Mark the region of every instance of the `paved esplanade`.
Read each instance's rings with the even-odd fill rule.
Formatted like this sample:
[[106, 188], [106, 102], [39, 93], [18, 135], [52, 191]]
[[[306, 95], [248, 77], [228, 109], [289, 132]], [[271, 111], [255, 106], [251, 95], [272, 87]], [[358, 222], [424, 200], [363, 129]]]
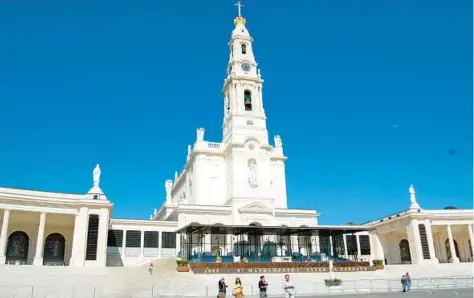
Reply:
[[374, 293], [344, 294], [320, 295], [300, 295], [300, 297], [305, 297], [330, 298], [335, 298], [335, 296], [354, 297], [369, 296], [366, 298], [398, 298], [402, 297], [421, 298], [442, 298], [461, 297], [463, 298], [474, 297], [473, 291], [472, 287], [468, 289], [448, 289], [420, 290], [416, 290], [405, 293], [401, 291], [395, 292]]

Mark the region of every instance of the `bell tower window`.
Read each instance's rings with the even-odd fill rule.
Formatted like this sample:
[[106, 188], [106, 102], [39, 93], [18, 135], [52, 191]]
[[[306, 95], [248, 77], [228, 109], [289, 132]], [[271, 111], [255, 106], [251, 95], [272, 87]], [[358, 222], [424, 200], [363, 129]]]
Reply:
[[244, 44], [241, 44], [241, 50], [242, 54], [246, 54], [247, 50], [247, 48], [246, 44], [242, 43]]
[[245, 111], [252, 111], [252, 98], [251, 91], [249, 90], [245, 90], [244, 93], [244, 99]]

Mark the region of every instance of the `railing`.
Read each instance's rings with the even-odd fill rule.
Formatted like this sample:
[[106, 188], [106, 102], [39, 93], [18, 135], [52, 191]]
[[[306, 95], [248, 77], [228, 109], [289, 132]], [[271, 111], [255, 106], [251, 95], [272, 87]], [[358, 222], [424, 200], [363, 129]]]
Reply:
[[[323, 282], [307, 282], [296, 283], [296, 294], [299, 296], [311, 296], [317, 294], [340, 293], [359, 293], [382, 292], [398, 292], [402, 291], [400, 279], [363, 279], [361, 280], [343, 280], [342, 285], [337, 287], [326, 287]], [[103, 295], [100, 290], [95, 287], [86, 287], [82, 286], [67, 288], [63, 289], [59, 286], [52, 289], [48, 287], [40, 286], [0, 286], [0, 298], [118, 298], [117, 294]], [[440, 291], [447, 290], [454, 295], [458, 295], [460, 291], [466, 290], [472, 295], [473, 277], [444, 277], [442, 278], [426, 278], [412, 279], [411, 290], [425, 290], [429, 293], [435, 294]], [[161, 285], [152, 287], [151, 293], [143, 295], [137, 295], [132, 297], [139, 298], [182, 297], [216, 297], [218, 289], [214, 286], [205, 286], [197, 288], [182, 286], [181, 284], [175, 286], [169, 285], [165, 286]], [[248, 296], [258, 297], [258, 289], [256, 285], [258, 279], [252, 284], [244, 284], [244, 293]], [[269, 297], [283, 297], [283, 291], [280, 285], [274, 285], [270, 284], [267, 290]], [[129, 297], [124, 294], [119, 297]]]
[[[341, 286], [331, 287], [326, 287], [323, 281], [315, 282], [306, 282], [296, 283], [296, 296], [309, 296], [317, 294], [342, 293], [359, 293], [382, 292], [401, 292], [402, 288], [400, 279], [362, 279], [360, 280], [343, 280]], [[442, 278], [424, 278], [412, 279], [411, 290], [425, 290], [433, 292], [445, 289], [451, 290], [468, 289], [473, 287], [473, 277], [446, 277]], [[136, 296], [136, 298], [180, 297], [216, 297], [217, 293], [217, 286], [206, 286], [197, 288], [191, 287], [184, 287], [179, 285], [173, 286], [161, 286], [154, 286], [150, 296]], [[258, 278], [251, 284], [244, 284], [244, 293], [248, 296], [260, 296], [257, 288]], [[268, 296], [274, 296], [283, 297], [284, 293], [281, 285], [272, 285], [270, 284], [267, 289]], [[231, 285], [229, 285], [229, 292], [231, 292]]]
[[62, 288], [59, 286], [53, 289], [43, 286], [0, 286], [0, 297], [3, 298], [97, 298], [101, 297], [100, 293], [96, 289], [95, 287], [72, 287]]

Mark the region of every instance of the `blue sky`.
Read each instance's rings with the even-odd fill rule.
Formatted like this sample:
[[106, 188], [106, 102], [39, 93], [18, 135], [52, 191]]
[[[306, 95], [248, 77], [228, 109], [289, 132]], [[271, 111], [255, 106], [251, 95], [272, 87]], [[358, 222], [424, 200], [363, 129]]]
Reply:
[[[287, 157], [287, 183], [289, 208], [317, 209], [321, 214], [320, 223], [329, 224], [359, 223], [405, 209], [409, 206], [408, 185], [415, 184], [418, 201], [423, 208], [442, 208], [447, 205], [472, 209], [472, 64], [472, 1], [402, 0], [397, 1], [375, 0], [351, 1], [327, 0], [263, 1], [245, 0], [243, 13], [254, 42], [255, 54], [264, 78], [264, 101], [270, 135], [281, 135]], [[221, 90], [229, 54], [227, 45], [236, 13], [232, 0], [210, 1], [128, 1], [3, 1], [0, 10], [0, 186], [85, 194], [91, 188], [94, 164], [100, 163], [102, 170], [101, 186], [115, 204], [113, 216], [121, 218], [146, 218], [164, 201], [164, 182], [184, 166], [187, 145], [195, 141], [195, 127], [205, 127], [207, 140], [220, 142], [223, 113]]]

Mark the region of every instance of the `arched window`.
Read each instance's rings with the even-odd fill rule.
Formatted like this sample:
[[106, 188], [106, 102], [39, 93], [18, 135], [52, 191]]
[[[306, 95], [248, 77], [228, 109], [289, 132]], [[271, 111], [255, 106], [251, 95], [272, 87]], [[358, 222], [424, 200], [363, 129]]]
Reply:
[[244, 100], [245, 110], [248, 111], [252, 111], [252, 98], [251, 91], [249, 90], [245, 90], [244, 93]]
[[400, 254], [402, 264], [403, 263], [411, 263], [411, 257], [409, 244], [408, 240], [404, 239], [402, 239], [399, 244]]
[[64, 236], [58, 233], [53, 233], [48, 236], [45, 240], [43, 260], [44, 263], [54, 263], [63, 264], [64, 260], [65, 250], [65, 240]]
[[241, 50], [242, 54], [246, 54], [247, 50], [246, 44], [242, 43], [244, 44], [241, 44]]
[[25, 232], [21, 231], [16, 231], [9, 236], [7, 245], [6, 260], [6, 264], [18, 261], [21, 263], [27, 264], [26, 263], [28, 255], [29, 241], [29, 236]]

